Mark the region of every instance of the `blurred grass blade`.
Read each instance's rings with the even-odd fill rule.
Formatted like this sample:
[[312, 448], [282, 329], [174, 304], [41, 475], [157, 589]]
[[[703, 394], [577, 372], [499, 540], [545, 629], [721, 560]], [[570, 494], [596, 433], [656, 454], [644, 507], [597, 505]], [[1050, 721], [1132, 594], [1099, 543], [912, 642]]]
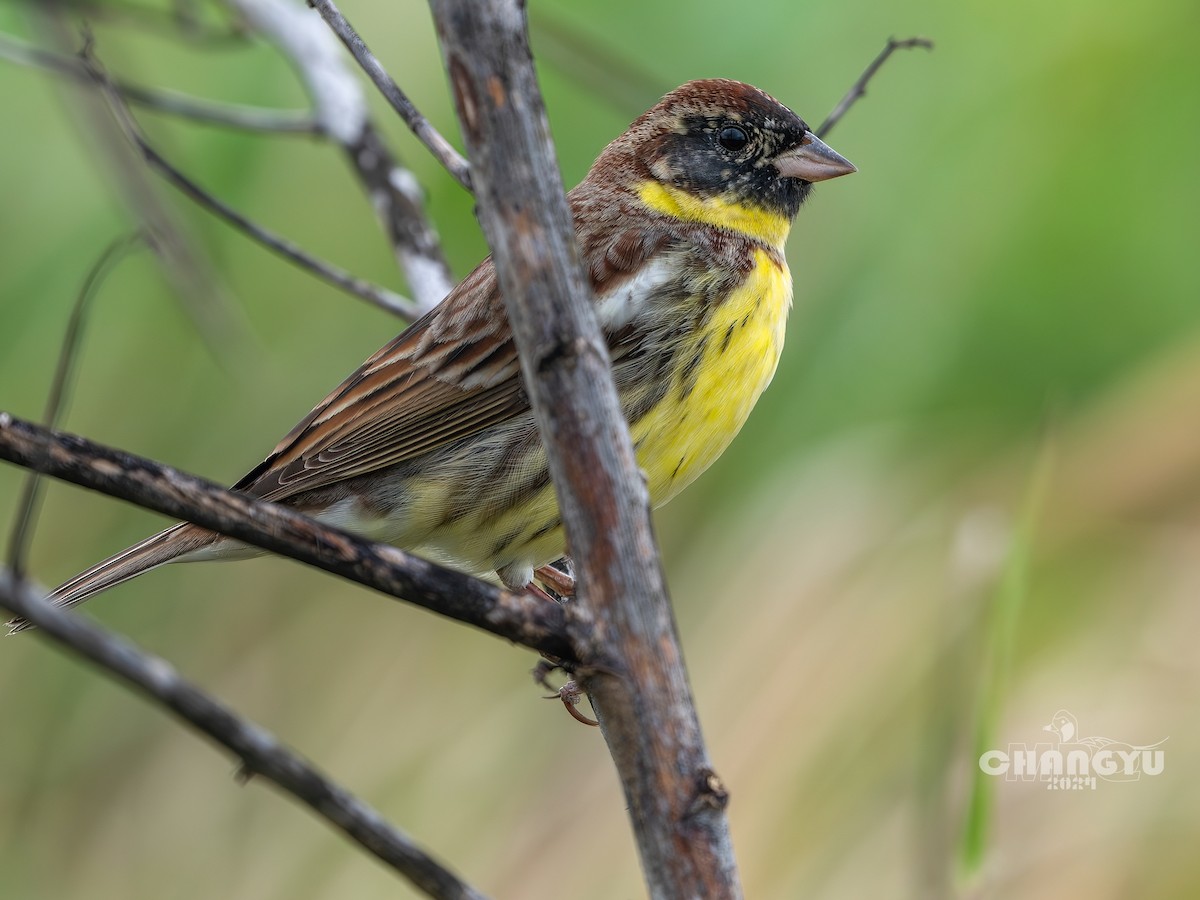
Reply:
[[959, 844], [957, 875], [960, 895], [967, 892], [978, 877], [985, 861], [994, 799], [995, 779], [985, 775], [976, 763], [983, 753], [994, 748], [997, 726], [1006, 700], [1019, 623], [1029, 592], [1029, 569], [1037, 526], [1053, 467], [1054, 457], [1052, 440], [1048, 435], [1043, 442], [1026, 490], [1020, 518], [991, 607], [983, 621], [986, 653], [979, 683], [974, 733], [969, 758], [972, 781]]

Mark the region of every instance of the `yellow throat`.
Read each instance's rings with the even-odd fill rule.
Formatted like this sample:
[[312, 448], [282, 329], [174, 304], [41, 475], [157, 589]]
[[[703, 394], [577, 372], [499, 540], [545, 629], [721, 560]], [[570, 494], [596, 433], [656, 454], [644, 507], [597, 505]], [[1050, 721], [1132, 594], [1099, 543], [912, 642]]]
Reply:
[[735, 231], [782, 251], [792, 222], [786, 217], [766, 210], [716, 198], [702, 198], [656, 181], [646, 181], [638, 190], [639, 199], [650, 209], [687, 221], [706, 224]]

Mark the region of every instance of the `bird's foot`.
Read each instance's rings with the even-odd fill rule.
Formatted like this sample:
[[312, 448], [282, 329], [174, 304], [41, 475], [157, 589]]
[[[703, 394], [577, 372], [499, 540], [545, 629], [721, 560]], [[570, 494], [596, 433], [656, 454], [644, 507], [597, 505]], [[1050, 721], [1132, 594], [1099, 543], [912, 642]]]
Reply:
[[538, 684], [555, 692], [545, 696], [545, 699], [559, 699], [572, 717], [581, 723], [591, 726], [599, 726], [598, 721], [590, 718], [577, 709], [577, 704], [586, 695], [575, 680], [569, 680], [559, 688], [555, 689], [549, 681], [549, 674], [563, 667], [543, 658], [535, 667], [531, 673]]
[[574, 596], [575, 588], [575, 580], [570, 571], [565, 571], [553, 565], [544, 565], [535, 570], [534, 577], [538, 580], [561, 598], [569, 598]]
[[546, 699], [560, 699], [569, 714], [575, 719], [583, 724], [591, 726], [598, 726], [599, 722], [587, 716], [576, 707], [585, 694], [576, 681], [572, 680], [565, 683], [555, 694], [547, 695]]

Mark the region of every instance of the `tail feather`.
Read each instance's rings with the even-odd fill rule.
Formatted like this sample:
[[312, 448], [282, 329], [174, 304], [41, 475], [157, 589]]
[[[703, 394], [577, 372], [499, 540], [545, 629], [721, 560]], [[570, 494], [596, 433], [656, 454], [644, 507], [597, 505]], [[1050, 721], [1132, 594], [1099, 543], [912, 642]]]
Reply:
[[[216, 537], [213, 533], [186, 523], [179, 523], [87, 569], [56, 588], [47, 598], [56, 606], [65, 607], [80, 603], [109, 588], [129, 580], [145, 572], [211, 545]], [[27, 619], [17, 618], [6, 623], [12, 634], [34, 627]]]

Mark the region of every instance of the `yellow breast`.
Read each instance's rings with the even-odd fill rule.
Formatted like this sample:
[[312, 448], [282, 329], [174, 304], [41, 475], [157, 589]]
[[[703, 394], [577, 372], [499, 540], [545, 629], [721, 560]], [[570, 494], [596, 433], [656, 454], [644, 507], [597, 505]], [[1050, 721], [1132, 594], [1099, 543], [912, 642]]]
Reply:
[[677, 365], [668, 394], [631, 428], [640, 466], [645, 470], [652, 502], [657, 506], [668, 501], [713, 463], [733, 440], [775, 372], [784, 339], [784, 330], [793, 289], [787, 266], [763, 249], [754, 251], [754, 268], [739, 288], [714, 311], [706, 327], [691, 339], [691, 344], [682, 351], [679, 358], [686, 361], [698, 355], [699, 361], [689, 374], [686, 365]]

